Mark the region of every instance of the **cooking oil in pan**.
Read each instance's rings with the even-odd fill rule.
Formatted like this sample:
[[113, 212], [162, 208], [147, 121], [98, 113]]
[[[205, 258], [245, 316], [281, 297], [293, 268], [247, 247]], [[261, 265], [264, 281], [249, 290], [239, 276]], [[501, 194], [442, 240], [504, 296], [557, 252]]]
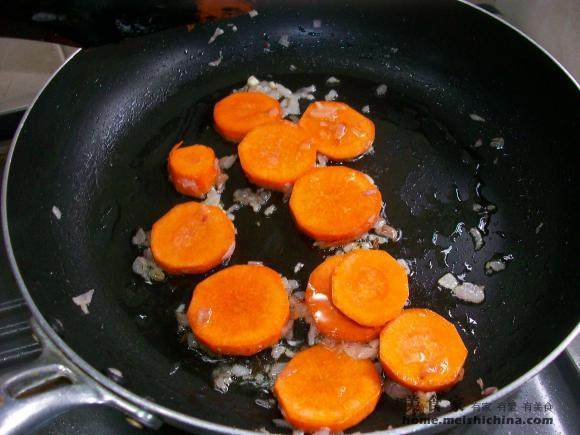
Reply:
[[[456, 137], [430, 109], [398, 92], [383, 88], [380, 83], [357, 78], [335, 75], [338, 80], [327, 81], [330, 75], [292, 75], [262, 78], [283, 84], [292, 90], [315, 84], [315, 97], [320, 100], [329, 94], [361, 111], [375, 123], [376, 131], [373, 152], [346, 164], [371, 176], [381, 191], [385, 203], [383, 216], [390, 225], [402, 231], [401, 240], [380, 246], [396, 258], [404, 259], [410, 267], [410, 306], [431, 308], [453, 321], [457, 325], [470, 351], [466, 380], [456, 388], [461, 390], [461, 396], [470, 400], [480, 397], [476, 382], [479, 313], [477, 307], [466, 305], [452, 296], [449, 290], [437, 287], [437, 279], [449, 271], [463, 280], [485, 285], [492, 291], [483, 265], [498, 252], [506, 254], [509, 250], [509, 240], [501, 236], [501, 215], [498, 206], [485, 199], [485, 184], [480, 174], [482, 158], [469, 139]], [[293, 354], [312, 342], [314, 334], [304, 320], [295, 321], [292, 339], [282, 339], [280, 348], [265, 350], [250, 358], [229, 358], [210, 354], [197, 343], [185, 324], [177, 325], [175, 310], [181, 306], [186, 308], [195, 285], [208, 274], [190, 277], [171, 277], [164, 282], [148, 286], [136, 278], [129, 288], [129, 300], [140, 294], [142, 301], [127, 307], [141, 329], [157, 343], [165, 337], [175, 337], [163, 351], [175, 360], [168, 376], [184, 371], [205, 379], [209, 388], [234, 391], [257, 398], [257, 405], [266, 408], [274, 406], [268, 392], [275, 375]], [[240, 264], [258, 260], [300, 284], [295, 291], [305, 291], [309, 273], [332, 252], [318, 248], [295, 228], [282, 193], [273, 193], [270, 200], [257, 213], [247, 206], [235, 212], [235, 224], [238, 231], [235, 251], [228, 264]], [[188, 143], [211, 144], [218, 157], [234, 154], [235, 149], [215, 132], [212, 125], [212, 109], [215, 102], [243, 84], [238, 84], [195, 102], [173, 126], [180, 129], [177, 135]], [[221, 197], [225, 210], [233, 204], [233, 191], [242, 188], [257, 188], [248, 183], [237, 163], [227, 171], [230, 178]], [[155, 153], [152, 162], [142, 161], [141, 165], [163, 170], [165, 154]], [[171, 189], [165, 175], [167, 202], [174, 204], [186, 200]], [[471, 229], [478, 230], [484, 243], [476, 251]], [[273, 213], [265, 216], [264, 209], [272, 205], [276, 206]], [[391, 402], [378, 405], [386, 409], [397, 409]], [[309, 102], [302, 100], [301, 107], [303, 111]], [[168, 142], [165, 146], [167, 153], [173, 144]], [[298, 262], [305, 266], [295, 272]], [[143, 222], [144, 227], [153, 223]], [[392, 415], [400, 415], [399, 409]]]

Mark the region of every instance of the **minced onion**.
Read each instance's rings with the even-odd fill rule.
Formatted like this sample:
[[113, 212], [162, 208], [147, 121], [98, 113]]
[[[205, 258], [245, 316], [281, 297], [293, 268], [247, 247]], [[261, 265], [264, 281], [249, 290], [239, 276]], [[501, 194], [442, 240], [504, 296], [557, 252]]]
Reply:
[[478, 304], [482, 302], [485, 298], [484, 289], [484, 285], [478, 285], [467, 282], [464, 282], [452, 289], [452, 294], [456, 297], [467, 302]]
[[89, 312], [88, 307], [91, 303], [94, 292], [94, 289], [91, 289], [86, 292], [72, 298], [73, 303], [80, 307], [82, 311], [85, 315], [90, 313]]
[[234, 202], [238, 203], [243, 206], [250, 206], [256, 214], [261, 210], [262, 206], [266, 204], [269, 200], [271, 196], [271, 191], [261, 188], [254, 192], [251, 188], [236, 189], [233, 194], [233, 198]]
[[61, 211], [57, 206], [53, 206], [51, 212], [52, 210], [52, 214], [57, 218], [55, 219], [60, 220], [62, 216], [62, 212]]

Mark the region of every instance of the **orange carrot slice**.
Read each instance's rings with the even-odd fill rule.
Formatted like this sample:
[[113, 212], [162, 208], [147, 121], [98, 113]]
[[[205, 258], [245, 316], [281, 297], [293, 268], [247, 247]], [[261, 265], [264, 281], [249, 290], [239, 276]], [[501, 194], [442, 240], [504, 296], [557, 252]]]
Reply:
[[316, 152], [311, 140], [303, 129], [295, 124], [288, 121], [281, 121], [254, 128], [242, 141], [238, 147], [238, 151], [241, 165], [246, 175], [253, 183], [263, 187], [278, 190], [288, 190], [294, 183], [296, 179], [315, 166], [316, 162]]
[[385, 372], [395, 381], [413, 390], [424, 391], [437, 391], [451, 387], [460, 380], [463, 366], [467, 355], [467, 350], [454, 325], [433, 311], [426, 309], [407, 309], [401, 315], [386, 325], [380, 336], [380, 359]]
[[328, 258], [315, 269], [310, 276], [306, 292], [305, 300], [317, 328], [322, 334], [337, 340], [341, 340], [359, 342], [367, 342], [377, 337], [381, 331], [380, 327], [375, 327], [371, 328], [362, 326], [344, 315], [336, 308], [332, 302], [332, 293], [331, 289], [332, 275], [337, 265], [343, 261], [344, 255], [336, 255]]
[[342, 313], [361, 325], [372, 327], [380, 326], [399, 315], [405, 304], [409, 295], [407, 274], [400, 264], [385, 251], [377, 250], [354, 250], [345, 256], [344, 260], [337, 265], [332, 275], [332, 302]]
[[382, 199], [380, 191], [366, 175], [350, 168], [339, 166], [314, 168], [296, 181], [290, 199], [290, 208], [298, 228], [312, 238], [321, 241], [337, 243], [349, 241], [357, 238], [370, 229], [378, 219], [382, 204]]
[[213, 114], [215, 127], [219, 134], [227, 140], [234, 142], [238, 142], [244, 138], [246, 134], [256, 127], [282, 119], [282, 108], [276, 99], [258, 92], [238, 92], [230, 95], [222, 99], [215, 105]]
[[173, 147], [169, 155], [168, 162], [168, 169], [171, 180], [176, 190], [185, 195], [196, 197], [201, 197], [207, 193], [214, 185], [219, 172], [219, 168], [218, 161], [213, 150], [206, 146], [198, 144], [181, 148], [182, 141]]
[[213, 351], [220, 354], [250, 356], [279, 341], [283, 328], [289, 317], [289, 300], [281, 276], [270, 268], [260, 265], [237, 265], [222, 270], [208, 277], [196, 286], [187, 314], [190, 326], [199, 341]]
[[157, 221], [153, 225], [151, 233], [151, 249], [154, 259], [161, 268], [170, 273], [179, 274], [193, 274], [205, 272], [220, 264], [231, 256], [235, 247], [235, 228], [223, 210], [215, 206], [204, 205], [196, 202], [187, 202], [174, 207]]
[[357, 424], [374, 410], [381, 393], [381, 381], [372, 362], [367, 359], [354, 359], [346, 354], [322, 345], [317, 345], [298, 353], [284, 368], [275, 382], [274, 391], [284, 416], [293, 426], [306, 431], [315, 431], [326, 428], [336, 432], [344, 430]]
[[341, 161], [353, 159], [369, 151], [374, 140], [375, 132], [374, 123], [370, 120], [346, 104], [341, 102], [319, 101], [311, 103], [298, 123], [309, 132], [314, 139], [314, 143], [320, 153], [325, 155], [331, 159]]

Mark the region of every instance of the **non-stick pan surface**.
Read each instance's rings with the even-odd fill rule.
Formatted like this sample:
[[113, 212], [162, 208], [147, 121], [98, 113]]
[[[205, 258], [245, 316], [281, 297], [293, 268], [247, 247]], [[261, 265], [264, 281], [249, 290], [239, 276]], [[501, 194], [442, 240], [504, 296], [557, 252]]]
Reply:
[[[227, 32], [208, 45], [217, 24], [198, 25], [193, 31], [177, 29], [79, 53], [62, 69], [38, 99], [21, 130], [10, 164], [5, 205], [10, 242], [22, 280], [41, 313], [72, 350], [99, 372], [111, 367], [121, 370], [126, 390], [171, 410], [216, 423], [247, 429], [268, 428], [280, 412], [256, 406], [254, 391], [238, 386], [224, 396], [212, 388], [211, 372], [215, 365], [205, 363], [177, 340], [174, 310], [180, 303], [188, 303], [193, 287], [202, 277], [172, 279], [163, 284], [148, 286], [130, 271], [136, 253], [129, 240], [138, 226], [147, 228], [173, 205], [185, 201], [169, 184], [164, 164], [169, 150], [180, 139], [212, 145], [219, 156], [233, 154], [236, 148], [220, 139], [210, 126], [213, 103], [253, 75], [278, 81], [293, 89], [315, 83], [319, 100], [330, 90], [324, 82], [331, 74], [339, 78], [338, 97], [358, 109], [368, 104], [377, 129], [374, 154], [349, 165], [372, 175], [383, 193], [388, 221], [404, 232], [402, 241], [385, 246], [394, 257], [412, 260], [411, 306], [433, 309], [456, 323], [469, 349], [465, 380], [446, 395], [457, 409], [482, 398], [475, 378], [483, 378], [487, 386], [506, 386], [536, 365], [568, 335], [578, 322], [577, 211], [578, 88], [562, 70], [533, 44], [503, 24], [465, 4], [451, 1], [425, 2], [355, 2], [348, 6], [329, 2], [257, 5], [260, 16], [233, 19], [239, 30]], [[271, 201], [278, 209], [270, 218], [244, 207], [236, 215], [237, 247], [230, 264], [259, 260], [305, 285], [309, 273], [326, 255], [296, 231], [281, 195], [275, 193]], [[447, 270], [486, 287], [486, 301], [480, 305], [463, 304], [435, 283]], [[378, 430], [401, 424], [404, 407], [383, 397], [374, 413], [353, 430]], [[232, 167], [223, 203], [231, 206], [233, 189], [249, 186], [238, 165]], [[506, 271], [487, 277], [484, 262], [501, 255], [513, 255]], [[89, 314], [85, 316], [70, 298], [95, 288]], [[485, 247], [476, 252], [467, 229], [479, 225], [486, 230]], [[472, 210], [475, 203], [497, 207], [492, 213], [482, 214]], [[374, 89], [384, 82], [389, 88], [385, 97], [377, 97]], [[502, 137], [506, 144], [500, 149], [489, 146], [491, 139]], [[276, 43], [283, 34], [289, 35], [289, 48]], [[50, 211], [55, 205], [63, 212], [60, 221]], [[306, 265], [297, 275], [292, 274], [297, 261]], [[485, 123], [471, 119], [473, 113], [485, 118]], [[313, 28], [313, 20], [320, 20], [323, 27]], [[218, 67], [207, 65], [221, 56]]]

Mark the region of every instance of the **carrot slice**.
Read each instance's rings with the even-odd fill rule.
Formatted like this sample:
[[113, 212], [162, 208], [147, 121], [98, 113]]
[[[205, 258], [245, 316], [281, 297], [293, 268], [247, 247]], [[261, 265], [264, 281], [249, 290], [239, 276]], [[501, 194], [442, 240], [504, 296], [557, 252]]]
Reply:
[[334, 160], [342, 161], [356, 158], [367, 152], [371, 148], [375, 135], [375, 127], [373, 122], [343, 102], [318, 101], [310, 104], [298, 123], [309, 132], [314, 139], [314, 143], [320, 153]]
[[467, 354], [467, 350], [454, 325], [435, 312], [427, 309], [407, 309], [401, 315], [385, 326], [380, 336], [380, 359], [385, 372], [395, 381], [413, 390], [424, 391], [437, 391], [451, 387], [461, 379], [462, 370]]
[[366, 326], [380, 326], [399, 315], [405, 304], [409, 295], [407, 274], [400, 264], [391, 256], [383, 250], [354, 250], [345, 256], [344, 260], [336, 266], [332, 276], [332, 300], [334, 305], [344, 314], [359, 324]]
[[382, 204], [382, 197], [380, 192], [369, 177], [362, 173], [347, 167], [339, 166], [314, 168], [298, 179], [295, 184], [290, 199], [290, 208], [296, 223], [299, 229], [314, 239], [327, 242], [346, 242], [357, 238], [370, 229], [378, 219]]
[[201, 197], [207, 193], [214, 185], [219, 172], [219, 166], [213, 149], [203, 145], [198, 144], [181, 148], [182, 141], [173, 147], [169, 155], [168, 162], [168, 169], [171, 180], [176, 190], [182, 194], [197, 197]]
[[295, 124], [288, 121], [282, 121], [254, 128], [242, 141], [238, 147], [238, 151], [241, 165], [246, 175], [253, 183], [263, 187], [278, 190], [288, 190], [294, 183], [296, 179], [315, 166], [316, 162], [316, 150], [312, 145], [312, 141], [303, 129]]
[[230, 95], [219, 101], [214, 107], [213, 115], [215, 127], [219, 134], [227, 140], [234, 142], [238, 142], [243, 139], [246, 134], [256, 127], [282, 119], [282, 108], [277, 100], [264, 94], [257, 92], [238, 92]]
[[153, 224], [151, 234], [151, 250], [154, 258], [158, 265], [169, 273], [182, 274], [193, 274], [205, 272], [220, 264], [231, 256], [235, 247], [235, 228], [223, 210], [215, 206], [205, 205], [195, 202], [187, 202], [174, 207], [157, 221]]
[[283, 328], [289, 317], [289, 302], [282, 278], [277, 272], [265, 266], [259, 265], [237, 265], [222, 270], [208, 277], [196, 286], [187, 314], [190, 325], [196, 337], [206, 346], [213, 351], [220, 354], [250, 356], [279, 341]]
[[367, 359], [354, 359], [346, 354], [319, 344], [298, 353], [284, 368], [275, 382], [274, 391], [284, 416], [293, 426], [306, 431], [316, 431], [323, 428], [336, 432], [344, 430], [357, 424], [374, 410], [381, 393], [381, 382], [373, 363]]
[[332, 296], [331, 286], [332, 280], [332, 275], [337, 265], [343, 261], [344, 255], [336, 255], [326, 259], [326, 260], [313, 270], [310, 276], [306, 292], [305, 299], [311, 315], [318, 330], [323, 334], [337, 340], [341, 340], [359, 342], [367, 342], [375, 338], [379, 335], [381, 327], [364, 327], [347, 317], [335, 307], [331, 300]]

